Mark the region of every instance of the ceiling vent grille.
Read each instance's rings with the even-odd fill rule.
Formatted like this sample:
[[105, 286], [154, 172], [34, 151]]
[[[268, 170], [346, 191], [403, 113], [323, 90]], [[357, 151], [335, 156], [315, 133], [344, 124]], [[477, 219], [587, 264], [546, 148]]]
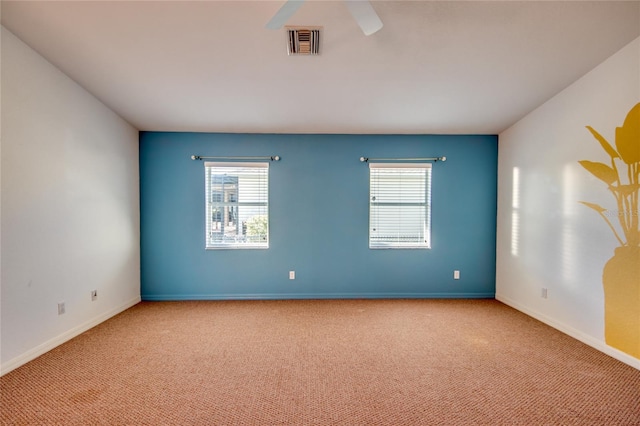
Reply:
[[307, 27], [303, 28], [297, 27], [287, 27], [288, 41], [288, 55], [319, 55], [320, 37], [320, 28], [311, 28]]

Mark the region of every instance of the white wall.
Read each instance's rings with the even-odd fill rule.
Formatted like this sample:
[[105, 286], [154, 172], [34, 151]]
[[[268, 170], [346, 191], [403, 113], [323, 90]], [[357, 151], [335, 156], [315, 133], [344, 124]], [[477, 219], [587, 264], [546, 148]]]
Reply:
[[[3, 27], [1, 42], [1, 86], [2, 135], [1, 180], [1, 371], [5, 373], [138, 302], [140, 298], [138, 138], [138, 131], [122, 119]], [[56, 304], [61, 301], [66, 302], [66, 314], [58, 316]], [[98, 289], [98, 300], [91, 302], [90, 291]]]
[[[499, 135], [498, 221], [497, 244], [497, 298], [639, 369], [640, 360], [606, 345], [604, 338], [604, 300], [601, 271], [617, 245], [612, 233], [598, 214], [577, 202], [583, 200], [615, 209], [615, 201], [604, 184], [592, 176], [578, 164], [578, 160], [609, 162], [609, 157], [584, 126], [590, 125], [614, 145], [615, 127], [621, 126], [627, 113], [640, 99], [640, 39], [636, 39], [582, 78]], [[541, 298], [541, 288], [548, 288], [548, 299]]]

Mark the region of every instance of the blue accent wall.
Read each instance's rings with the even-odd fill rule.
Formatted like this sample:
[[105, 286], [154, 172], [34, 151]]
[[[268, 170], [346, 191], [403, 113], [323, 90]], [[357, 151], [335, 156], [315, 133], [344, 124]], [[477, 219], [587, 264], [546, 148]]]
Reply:
[[[140, 132], [141, 237], [141, 295], [144, 300], [314, 298], [434, 297], [451, 298], [495, 297], [495, 264], [497, 165], [497, 136], [381, 135], [303, 135]], [[266, 250], [205, 250], [204, 163], [190, 159], [190, 155], [213, 156], [280, 156], [282, 161], [270, 163], [270, 248]], [[358, 160], [362, 157], [447, 157], [447, 161], [434, 163], [432, 174], [432, 248], [428, 250], [373, 250], [368, 248], [368, 222], [369, 168]], [[461, 270], [461, 280], [453, 280], [453, 269]], [[296, 280], [289, 280], [289, 270], [296, 270]]]

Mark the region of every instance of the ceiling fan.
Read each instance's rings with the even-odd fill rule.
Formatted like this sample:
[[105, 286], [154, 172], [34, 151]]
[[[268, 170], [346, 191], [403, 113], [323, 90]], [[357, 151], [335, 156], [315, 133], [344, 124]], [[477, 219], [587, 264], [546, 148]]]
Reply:
[[[344, 0], [350, 12], [366, 36], [370, 35], [381, 29], [383, 25], [377, 14], [368, 0]], [[284, 5], [280, 8], [267, 24], [266, 27], [270, 29], [280, 29], [293, 15], [302, 5], [305, 0], [287, 0]]]

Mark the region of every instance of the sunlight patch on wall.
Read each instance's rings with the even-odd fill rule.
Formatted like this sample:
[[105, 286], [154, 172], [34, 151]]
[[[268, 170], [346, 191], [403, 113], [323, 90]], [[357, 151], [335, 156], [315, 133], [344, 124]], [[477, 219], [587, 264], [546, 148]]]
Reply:
[[511, 255], [514, 257], [518, 257], [519, 243], [519, 217], [520, 195], [520, 171], [518, 167], [513, 167], [512, 186], [512, 202], [511, 235]]

